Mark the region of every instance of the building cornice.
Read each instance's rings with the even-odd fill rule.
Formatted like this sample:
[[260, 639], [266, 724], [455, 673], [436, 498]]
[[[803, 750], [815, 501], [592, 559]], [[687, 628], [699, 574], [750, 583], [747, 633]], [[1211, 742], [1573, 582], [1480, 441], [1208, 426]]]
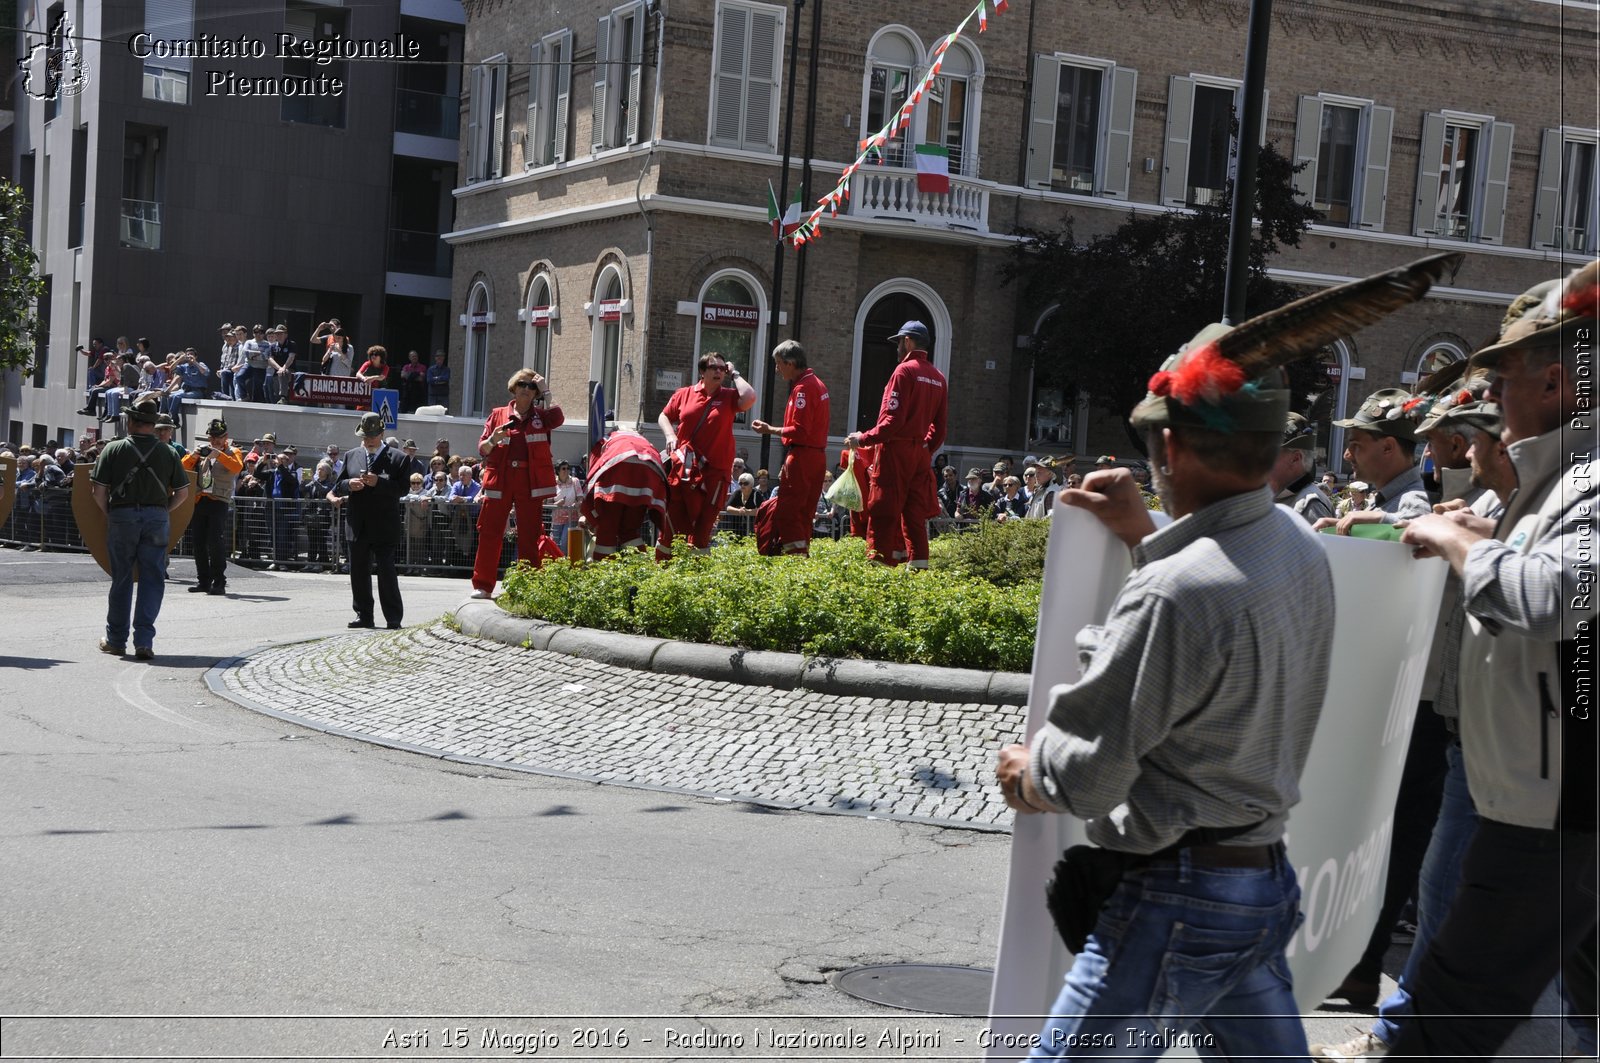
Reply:
[[[448, 244], [459, 245], [610, 219], [644, 209], [765, 223], [765, 207], [651, 193], [637, 199], [631, 196], [453, 231], [441, 236]], [[1456, 250], [1489, 257], [1552, 263], [1558, 270], [1584, 264], [1584, 255], [1545, 250], [1463, 242], [1314, 224], [1307, 235], [1405, 248], [1419, 256], [1431, 252]], [[778, 156], [675, 141], [656, 141], [553, 167], [547, 167], [457, 190], [457, 196], [506, 188], [545, 176], [656, 153], [778, 167]], [[916, 223], [842, 214], [825, 220], [828, 228], [971, 246], [1006, 246], [1022, 242], [1027, 238], [1007, 233], [936, 228]], [[1157, 204], [1079, 195], [980, 181], [992, 197], [1006, 197], [1077, 210], [1109, 211], [1121, 215], [1158, 215], [1174, 209]], [[830, 160], [812, 160], [813, 169], [828, 176], [842, 173], [843, 165]], [[1512, 297], [1498, 293], [1477, 293], [1506, 302]], [[1462, 299], [1477, 301], [1468, 289]]]

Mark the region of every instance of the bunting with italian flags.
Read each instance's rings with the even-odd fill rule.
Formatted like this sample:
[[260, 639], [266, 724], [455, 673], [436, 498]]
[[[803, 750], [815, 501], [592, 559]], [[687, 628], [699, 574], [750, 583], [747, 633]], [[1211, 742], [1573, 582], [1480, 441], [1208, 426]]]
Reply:
[[789, 238], [800, 226], [803, 207], [801, 191], [797, 188], [787, 210], [783, 214], [780, 222], [777, 197], [769, 180], [768, 185], [769, 197], [768, 208], [769, 222], [775, 239]]
[[[781, 237], [797, 247], [820, 237], [823, 212], [835, 217], [850, 194], [850, 181], [863, 164], [881, 161], [882, 148], [910, 125], [916, 107], [941, 70], [944, 55], [975, 18], [980, 32], [986, 32], [990, 4], [996, 16], [1007, 12], [1009, 0], [978, 0], [977, 4], [951, 33], [939, 40], [929, 70], [883, 127], [859, 142], [859, 154], [843, 171], [835, 186], [817, 201], [817, 206], [791, 229], [785, 216]], [[948, 193], [950, 188], [948, 148], [935, 145], [917, 145], [915, 151], [918, 191], [926, 193]], [[769, 181], [769, 219], [777, 226], [777, 198], [771, 194]]]
[[918, 191], [923, 193], [946, 194], [950, 191], [951, 185], [949, 174], [949, 151], [945, 146], [930, 144], [920, 144], [915, 147], [915, 163]]

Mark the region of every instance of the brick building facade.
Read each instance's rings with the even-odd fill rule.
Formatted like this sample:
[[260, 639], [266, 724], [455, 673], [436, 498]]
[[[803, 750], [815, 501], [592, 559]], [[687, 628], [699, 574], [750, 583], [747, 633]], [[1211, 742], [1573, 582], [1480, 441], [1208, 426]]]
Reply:
[[[741, 0], [555, 3], [468, 0], [463, 150], [454, 244], [453, 408], [472, 414], [502, 401], [501, 381], [522, 364], [541, 370], [576, 417], [590, 381], [602, 380], [621, 421], [652, 423], [674, 387], [693, 381], [699, 352], [728, 352], [762, 392], [774, 386], [763, 352], [797, 332], [831, 391], [836, 438], [873, 417], [892, 359], [884, 337], [909, 316], [927, 321], [951, 386], [950, 449], [965, 456], [1113, 449], [1125, 438], [1116, 418], [1092, 413], [1084, 401], [1034, 388], [1028, 338], [1049, 306], [1025, 306], [1001, 278], [1022, 230], [1057, 227], [1069, 215], [1081, 236], [1110, 231], [1131, 213], [1183, 209], [1218, 194], [1228, 174], [1228, 121], [1242, 71], [1248, 4], [1221, 0], [1092, 0], [1070, 5], [1018, 0], [951, 46], [906, 135], [949, 149], [950, 194], [918, 194], [904, 136], [853, 178], [848, 206], [804, 252], [786, 251], [782, 317], [774, 331], [769, 314], [774, 251], [764, 203], [780, 175], [786, 79], [796, 65], [793, 188], [806, 136], [812, 10]], [[1595, 253], [1596, 16], [1592, 8], [1541, 2], [1340, 0], [1275, 5], [1264, 137], [1308, 164], [1296, 186], [1327, 218], [1272, 264], [1278, 277], [1314, 289], [1448, 248], [1469, 252], [1462, 271], [1424, 303], [1340, 345], [1325, 412], [1339, 417], [1368, 391], [1408, 382], [1428, 359], [1461, 356], [1490, 336], [1513, 295]], [[973, 0], [932, 0], [916, 6], [825, 1], [815, 98], [812, 198], [826, 190], [927, 70], [937, 43], [973, 9]], [[790, 45], [793, 18], [801, 18], [798, 55]], [[1340, 438], [1322, 429], [1337, 462]]]

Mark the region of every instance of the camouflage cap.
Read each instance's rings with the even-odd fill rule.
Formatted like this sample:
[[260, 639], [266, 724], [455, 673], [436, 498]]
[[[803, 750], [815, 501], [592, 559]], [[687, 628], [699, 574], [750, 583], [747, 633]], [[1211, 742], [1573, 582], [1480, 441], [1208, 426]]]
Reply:
[[1511, 304], [1497, 342], [1477, 351], [1471, 359], [1474, 366], [1492, 369], [1497, 367], [1503, 355], [1512, 351], [1560, 343], [1564, 332], [1586, 327], [1592, 331], [1596, 324], [1597, 308], [1600, 304], [1600, 260], [1594, 260], [1569, 275], [1564, 282], [1544, 282], [1531, 288]]
[[1416, 428], [1416, 434], [1424, 435], [1444, 425], [1449, 413], [1460, 406], [1477, 403], [1486, 395], [1490, 381], [1489, 371], [1478, 367], [1472, 367], [1465, 378], [1456, 386], [1435, 397], [1430, 407]]
[[1299, 413], [1289, 413], [1283, 432], [1283, 440], [1281, 445], [1283, 449], [1314, 450], [1316, 445], [1315, 426]]
[[[1172, 391], [1162, 395], [1151, 389], [1129, 416], [1134, 428], [1185, 426], [1228, 432], [1282, 432], [1289, 409], [1290, 395], [1283, 372], [1279, 369], [1272, 369], [1261, 376], [1245, 381], [1236, 390], [1223, 391], [1213, 388], [1192, 402], [1186, 402]], [[1230, 325], [1212, 324], [1204, 328], [1175, 354], [1168, 358], [1151, 381], [1152, 386], [1203, 368], [1199, 363], [1214, 357], [1209, 344], [1234, 330]]]
[[1391, 436], [1406, 442], [1415, 442], [1416, 421], [1413, 413], [1421, 406], [1409, 392], [1398, 388], [1387, 388], [1374, 393], [1366, 399], [1353, 417], [1332, 422], [1339, 427], [1362, 430], [1377, 434]]
[[1499, 435], [1503, 427], [1502, 411], [1498, 404], [1484, 400], [1478, 400], [1457, 405], [1443, 415], [1441, 419], [1441, 426], [1465, 425], [1495, 436]]

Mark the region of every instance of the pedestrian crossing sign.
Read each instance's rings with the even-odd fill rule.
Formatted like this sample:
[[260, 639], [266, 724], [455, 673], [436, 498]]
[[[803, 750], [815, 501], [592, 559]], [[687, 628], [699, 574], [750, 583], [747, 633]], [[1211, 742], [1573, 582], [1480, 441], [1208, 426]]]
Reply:
[[399, 399], [399, 391], [391, 389], [374, 389], [372, 393], [370, 410], [383, 416], [385, 430], [395, 430], [398, 426], [397, 422]]

